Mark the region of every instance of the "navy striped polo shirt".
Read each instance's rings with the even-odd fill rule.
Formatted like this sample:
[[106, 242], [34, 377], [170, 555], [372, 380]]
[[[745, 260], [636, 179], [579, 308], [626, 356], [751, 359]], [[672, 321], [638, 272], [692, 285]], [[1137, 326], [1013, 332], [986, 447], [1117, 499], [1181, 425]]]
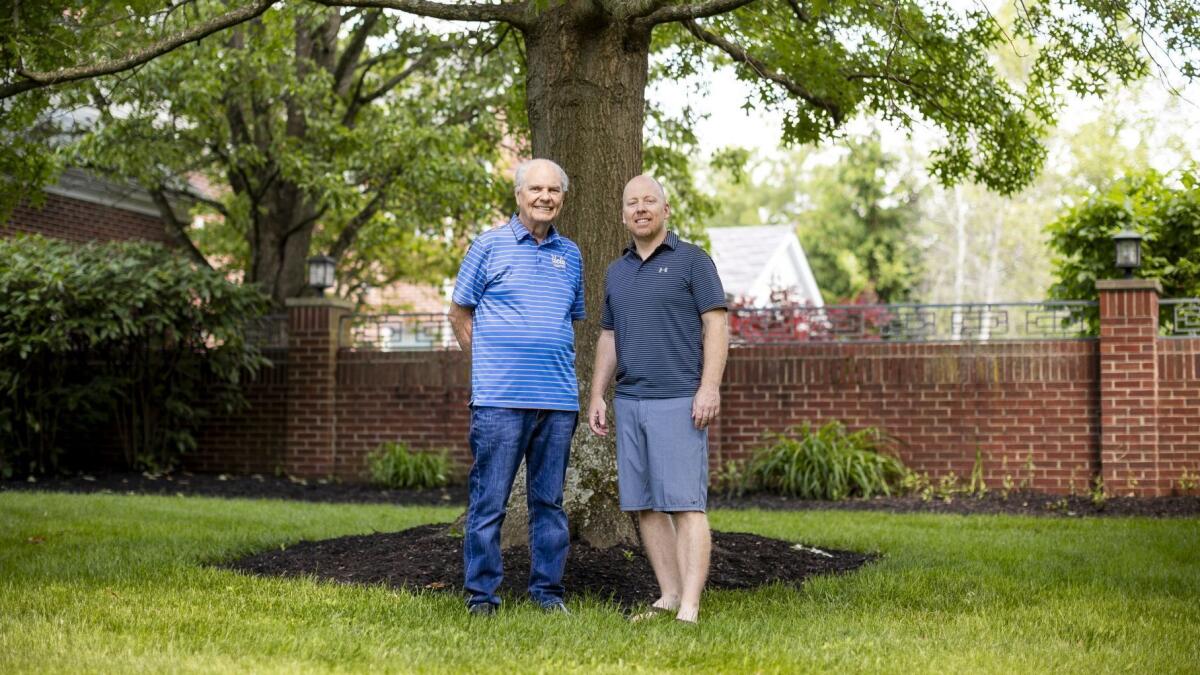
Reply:
[[577, 411], [579, 396], [574, 364], [575, 356], [572, 321], [585, 319], [581, 254], [577, 246], [551, 227], [546, 238], [539, 245], [515, 214], [508, 224], [481, 234], [472, 244], [460, 268], [452, 299], [455, 304], [474, 309], [472, 335], [472, 404], [479, 406]]
[[713, 260], [699, 246], [680, 240], [674, 232], [668, 231], [666, 238], [646, 261], [641, 259], [633, 243], [607, 268], [601, 328], [614, 331], [617, 359], [615, 396], [621, 398], [669, 398], [693, 396], [699, 387], [703, 362], [701, 313], [726, 306], [723, 288]]

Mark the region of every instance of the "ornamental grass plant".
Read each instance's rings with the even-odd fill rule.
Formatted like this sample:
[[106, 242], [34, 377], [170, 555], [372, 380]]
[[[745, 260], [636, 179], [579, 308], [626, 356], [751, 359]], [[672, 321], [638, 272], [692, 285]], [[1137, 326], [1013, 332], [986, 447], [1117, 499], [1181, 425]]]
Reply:
[[807, 423], [771, 438], [772, 442], [755, 453], [750, 463], [748, 478], [754, 488], [805, 499], [837, 500], [858, 497], [867, 498], [877, 494], [889, 495], [900, 486], [909, 471], [900, 460], [888, 453], [891, 440], [879, 429], [871, 427], [851, 432], [839, 421], [832, 421], [816, 429]]
[[450, 473], [450, 464], [447, 450], [435, 452], [417, 452], [410, 449], [407, 444], [400, 442], [387, 442], [382, 444], [368, 456], [368, 468], [373, 483], [394, 489], [422, 489], [443, 487], [449, 483]]

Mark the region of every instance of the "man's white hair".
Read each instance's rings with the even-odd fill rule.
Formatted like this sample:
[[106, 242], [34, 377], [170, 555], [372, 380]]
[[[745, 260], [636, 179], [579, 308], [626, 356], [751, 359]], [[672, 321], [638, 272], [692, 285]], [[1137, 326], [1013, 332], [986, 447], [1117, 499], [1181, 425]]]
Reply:
[[518, 193], [525, 183], [525, 179], [528, 169], [536, 163], [547, 163], [557, 170], [560, 177], [561, 187], [562, 192], [565, 193], [569, 190], [569, 179], [564, 169], [556, 163], [547, 159], [536, 158], [521, 162], [516, 168], [515, 177], [515, 184], [514, 191]]

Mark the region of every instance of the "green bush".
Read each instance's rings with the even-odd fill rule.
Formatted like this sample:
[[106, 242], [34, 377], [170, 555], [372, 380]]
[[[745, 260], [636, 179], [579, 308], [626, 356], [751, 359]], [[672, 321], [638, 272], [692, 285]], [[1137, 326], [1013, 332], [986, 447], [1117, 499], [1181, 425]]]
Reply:
[[373, 482], [390, 488], [433, 488], [445, 486], [449, 481], [449, 460], [447, 452], [443, 450], [437, 453], [412, 452], [405, 443], [388, 442], [383, 444], [368, 456], [368, 467]]
[[79, 245], [36, 237], [0, 238], [0, 469], [4, 474], [49, 472], [59, 467], [64, 433], [114, 429], [129, 467], [162, 470], [175, 464], [181, 454], [195, 447], [194, 431], [201, 420], [215, 411], [229, 412], [245, 405], [240, 384], [267, 362], [245, 336], [247, 323], [267, 310], [270, 301], [257, 290], [230, 283], [214, 270], [199, 267], [157, 244], [126, 242]]
[[[1045, 228], [1053, 254], [1053, 275], [1055, 282], [1048, 291], [1052, 299], [1097, 300], [1096, 280], [1119, 277], [1120, 271], [1114, 267], [1114, 245], [1112, 237], [1124, 229], [1134, 230], [1144, 236], [1142, 265], [1136, 272], [1137, 277], [1158, 280], [1167, 299], [1200, 296], [1200, 170], [1194, 167], [1168, 177], [1153, 171], [1138, 172], [1117, 182], [1106, 192], [1094, 194], [1081, 203], [1070, 208]], [[1098, 334], [1099, 309], [1088, 306], [1078, 312], [1094, 333]]]
[[867, 428], [851, 433], [839, 422], [833, 421], [815, 430], [807, 423], [784, 434], [774, 436], [772, 444], [757, 451], [750, 464], [749, 475], [755, 487], [789, 496], [811, 499], [839, 500], [854, 497], [869, 497], [876, 494], [891, 495], [892, 487], [899, 485], [908, 471], [900, 460], [882, 452], [891, 441], [877, 428]]

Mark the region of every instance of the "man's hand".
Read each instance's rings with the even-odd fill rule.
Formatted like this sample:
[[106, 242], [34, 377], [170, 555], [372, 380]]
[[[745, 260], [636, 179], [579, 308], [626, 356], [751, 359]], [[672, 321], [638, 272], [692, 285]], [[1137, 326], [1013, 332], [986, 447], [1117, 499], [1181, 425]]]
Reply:
[[695, 394], [693, 402], [692, 415], [693, 422], [698, 429], [706, 428], [718, 416], [720, 409], [720, 396], [718, 387], [702, 385]]
[[593, 397], [590, 403], [588, 415], [588, 420], [589, 426], [594, 434], [601, 436], [606, 436], [608, 432], [607, 419], [607, 406], [602, 396], [600, 397]]

